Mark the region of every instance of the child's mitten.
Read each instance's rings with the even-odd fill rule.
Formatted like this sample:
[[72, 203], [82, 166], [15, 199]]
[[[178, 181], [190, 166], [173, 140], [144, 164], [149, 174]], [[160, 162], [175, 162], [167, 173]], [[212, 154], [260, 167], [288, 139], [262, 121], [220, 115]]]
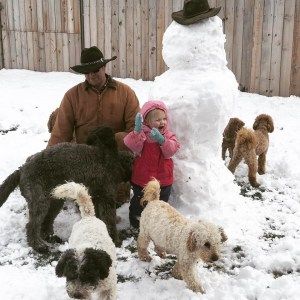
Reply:
[[157, 128], [152, 128], [152, 129], [150, 133], [150, 137], [161, 145], [162, 144], [164, 143], [165, 139], [163, 135], [161, 134]]
[[142, 113], [137, 113], [135, 117], [135, 122], [134, 131], [138, 133], [140, 133], [142, 129], [143, 118], [141, 114]]

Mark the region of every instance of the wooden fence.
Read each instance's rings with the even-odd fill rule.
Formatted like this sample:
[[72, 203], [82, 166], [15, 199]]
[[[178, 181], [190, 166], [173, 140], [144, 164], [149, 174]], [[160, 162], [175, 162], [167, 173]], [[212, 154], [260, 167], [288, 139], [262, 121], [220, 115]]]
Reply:
[[[117, 55], [118, 59], [107, 65], [108, 72], [117, 77], [129, 77], [139, 79], [152, 80], [167, 69], [161, 56], [163, 32], [171, 22], [171, 13], [182, 9], [184, 0], [0, 0], [1, 8], [0, 20], [2, 29], [0, 35], [0, 67], [46, 71], [68, 71], [70, 66], [79, 63], [81, 48], [96, 45], [103, 50], [105, 57]], [[223, 19], [224, 31], [226, 38], [225, 48], [229, 67], [235, 74], [239, 83], [244, 90], [272, 96], [276, 95], [287, 96], [292, 94], [300, 96], [300, 0], [209, 0], [210, 6], [222, 6], [219, 16]]]

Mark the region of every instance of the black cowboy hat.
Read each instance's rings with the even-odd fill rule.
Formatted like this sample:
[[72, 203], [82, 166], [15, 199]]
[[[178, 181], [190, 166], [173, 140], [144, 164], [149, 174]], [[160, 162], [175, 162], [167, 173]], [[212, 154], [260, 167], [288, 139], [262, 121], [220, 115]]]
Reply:
[[221, 8], [221, 7], [214, 8], [210, 8], [208, 3], [207, 0], [185, 0], [184, 3], [183, 10], [178, 11], [172, 13], [172, 19], [179, 23], [180, 24], [185, 25], [189, 25], [195, 23], [199, 21], [207, 18], [212, 17], [218, 14]]
[[118, 57], [114, 56], [109, 59], [105, 59], [102, 53], [96, 46], [93, 46], [89, 48], [84, 48], [81, 53], [80, 65], [76, 65], [70, 68], [74, 71], [78, 73], [85, 74], [99, 70], [102, 66], [106, 65], [109, 61], [115, 60]]

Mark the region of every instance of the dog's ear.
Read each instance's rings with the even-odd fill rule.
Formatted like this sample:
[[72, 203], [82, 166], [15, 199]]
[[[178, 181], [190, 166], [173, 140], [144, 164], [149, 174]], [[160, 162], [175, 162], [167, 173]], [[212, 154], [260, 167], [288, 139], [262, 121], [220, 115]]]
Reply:
[[100, 127], [93, 129], [89, 134], [87, 139], [86, 144], [94, 146], [104, 146], [108, 148], [110, 152], [117, 153], [117, 144], [115, 140], [114, 132], [113, 132], [112, 128], [111, 128], [107, 126], [100, 126]]
[[108, 253], [102, 250], [95, 249], [91, 248], [87, 248], [86, 250], [85, 248], [84, 254], [85, 258], [84, 263], [81, 267], [79, 276], [83, 283], [84, 282], [90, 283], [92, 284], [96, 284], [98, 280], [98, 278], [101, 280], [105, 279], [109, 274], [109, 269], [112, 265], [112, 261]]
[[259, 116], [257, 117], [256, 118], [253, 124], [253, 129], [256, 130], [258, 129], [259, 121]]
[[224, 243], [228, 238], [224, 231], [225, 230], [221, 227], [219, 227], [219, 231], [221, 236], [221, 242]]
[[74, 249], [69, 249], [62, 255], [57, 264], [55, 270], [57, 277], [61, 277], [64, 276], [69, 279], [72, 279], [77, 277], [77, 263]]
[[194, 252], [196, 250], [197, 246], [197, 242], [195, 234], [193, 231], [194, 230], [191, 230], [188, 237], [187, 242], [187, 248], [190, 252]]

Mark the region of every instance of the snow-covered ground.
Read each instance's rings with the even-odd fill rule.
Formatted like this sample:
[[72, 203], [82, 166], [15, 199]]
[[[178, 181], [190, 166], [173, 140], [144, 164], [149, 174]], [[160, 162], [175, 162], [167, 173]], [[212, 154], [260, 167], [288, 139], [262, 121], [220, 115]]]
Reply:
[[[264, 113], [270, 114], [274, 118], [275, 130], [270, 135], [270, 145], [267, 157], [267, 173], [257, 178], [262, 187], [255, 189], [249, 186], [247, 176], [247, 166], [243, 163], [238, 167], [235, 177], [229, 174], [225, 166], [216, 171], [236, 181], [229, 186], [232, 197], [228, 197], [228, 190], [220, 204], [211, 206], [204, 205], [201, 211], [201, 202], [205, 203], [206, 199], [185, 197], [191, 207], [200, 208], [200, 213], [187, 216], [194, 218], [205, 218], [223, 226], [228, 236], [221, 259], [212, 265], [199, 264], [198, 269], [206, 294], [201, 296], [187, 289], [184, 282], [171, 277], [170, 270], [174, 262], [174, 257], [169, 255], [167, 259], [160, 259], [151, 252], [154, 258], [151, 263], [142, 262], [137, 258], [136, 239], [128, 231], [121, 247], [117, 249], [118, 299], [126, 300], [143, 299], [254, 299], [300, 299], [300, 140], [299, 136], [300, 98], [292, 96], [288, 98], [273, 97], [269, 98], [254, 94], [238, 93], [233, 117], [240, 117], [250, 128], [257, 114]], [[41, 73], [22, 70], [9, 70], [1, 69], [0, 77], [0, 182], [23, 163], [28, 156], [45, 148], [49, 135], [46, 124], [51, 111], [58, 106], [63, 95], [67, 89], [83, 80], [84, 76], [67, 73]], [[56, 277], [54, 270], [60, 252], [67, 248], [67, 244], [55, 245], [51, 254], [41, 255], [34, 252], [27, 245], [25, 231], [27, 208], [26, 202], [16, 189], [0, 209], [0, 299], [55, 300], [69, 299], [65, 290], [65, 279]], [[78, 215], [72, 203], [67, 203], [55, 222], [55, 232], [66, 241]], [[147, 100], [154, 83], [130, 79], [119, 79], [133, 88], [143, 104]], [[123, 218], [119, 229], [128, 228], [128, 204], [124, 204], [117, 212]], [[190, 135], [189, 127], [182, 126], [183, 134]], [[200, 182], [193, 187], [196, 191], [201, 186]], [[219, 139], [220, 158], [222, 136]], [[171, 200], [171, 204], [176, 206], [176, 202]], [[184, 207], [178, 208], [184, 212]]]

